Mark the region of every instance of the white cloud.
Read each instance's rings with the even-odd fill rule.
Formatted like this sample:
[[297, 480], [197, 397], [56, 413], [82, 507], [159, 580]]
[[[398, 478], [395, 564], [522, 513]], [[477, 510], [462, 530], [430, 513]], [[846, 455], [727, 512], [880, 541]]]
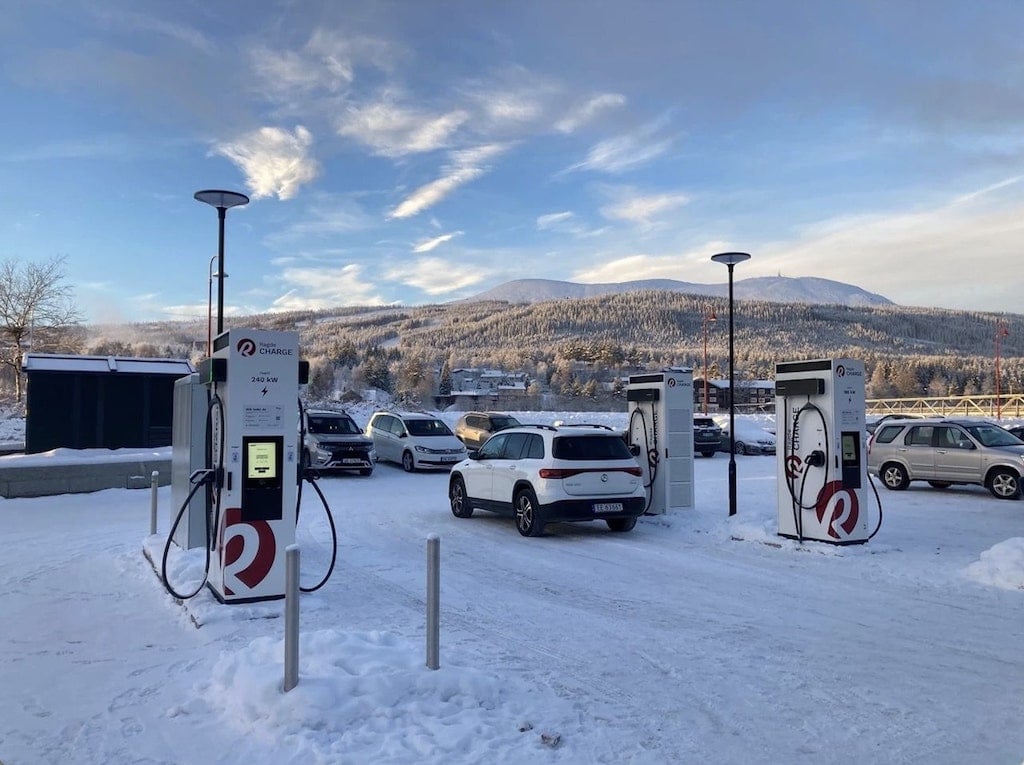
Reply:
[[376, 292], [376, 285], [363, 280], [363, 266], [356, 264], [349, 264], [339, 267], [318, 266], [312, 267], [287, 267], [273, 279], [275, 287], [283, 283], [289, 290], [274, 300], [271, 307], [272, 311], [313, 310], [346, 305], [380, 305], [385, 302]]
[[451, 293], [478, 283], [488, 277], [487, 271], [474, 266], [461, 265], [438, 258], [419, 258], [409, 264], [394, 268], [385, 274], [385, 277], [417, 288], [430, 295], [437, 295]]
[[395, 60], [402, 57], [402, 52], [390, 43], [373, 37], [350, 37], [336, 30], [317, 28], [300, 50], [277, 50], [258, 45], [249, 51], [253, 70], [265, 94], [276, 101], [291, 102], [298, 96], [341, 94], [354, 82], [358, 66], [367, 66], [389, 72]]
[[459, 187], [468, 183], [484, 174], [487, 168], [479, 166], [508, 149], [506, 145], [490, 144], [450, 153], [451, 163], [443, 168], [447, 174], [420, 187], [405, 199], [389, 214], [387, 218], [396, 219], [411, 217], [438, 203]]
[[673, 211], [688, 204], [690, 200], [687, 195], [680, 193], [672, 193], [645, 195], [637, 193], [631, 189], [621, 191], [621, 198], [614, 202], [602, 207], [600, 211], [603, 216], [611, 220], [623, 220], [649, 227], [654, 224], [654, 220], [665, 213]]
[[468, 113], [462, 110], [455, 110], [439, 115], [430, 115], [421, 111], [403, 108], [387, 102], [350, 107], [336, 129], [339, 135], [353, 138], [381, 156], [398, 157], [415, 153], [429, 152], [446, 146], [450, 138], [469, 117]]
[[549, 214], [539, 216], [536, 220], [536, 225], [538, 229], [543, 230], [556, 228], [563, 224], [572, 220], [574, 216], [572, 212], [566, 211], [562, 212]]
[[[794, 240], [767, 243], [751, 251], [750, 274], [823, 275], [875, 291], [906, 305], [972, 305], [982, 310], [995, 304], [1012, 305], [1019, 300], [1019, 288], [1013, 279], [978, 281], [979, 267], [988, 273], [1015, 273], [1020, 267], [1020, 243], [1024, 237], [1024, 201], [1021, 197], [1020, 178], [1013, 178], [961, 196], [939, 206], [911, 211], [835, 217], [801, 229]], [[955, 301], [950, 297], [951, 289], [959, 293]]]
[[605, 93], [591, 98], [582, 104], [578, 105], [555, 124], [555, 129], [559, 132], [567, 134], [573, 133], [584, 125], [590, 122], [599, 114], [605, 111], [623, 106], [626, 102], [626, 97], [616, 93]]
[[245, 173], [247, 185], [254, 198], [276, 196], [282, 200], [293, 198], [301, 186], [314, 180], [319, 172], [318, 163], [308, 155], [313, 142], [312, 134], [300, 124], [293, 133], [281, 128], [265, 127], [244, 135], [233, 141], [216, 146], [213, 151], [231, 160]]
[[[710, 268], [700, 271], [705, 264], [717, 269], [722, 267], [711, 263], [710, 258], [715, 253], [737, 248], [723, 241], [712, 241], [704, 244], [698, 248], [675, 254], [634, 254], [617, 258], [580, 270], [573, 274], [572, 280], [584, 283], [607, 283], [651, 279], [671, 279], [683, 281], [702, 281], [694, 276], [695, 273], [704, 273], [709, 276], [717, 272]], [[713, 282], [722, 281], [711, 278]]]
[[576, 170], [591, 170], [612, 173], [620, 173], [647, 163], [666, 153], [671, 147], [674, 141], [673, 137], [664, 137], [660, 135], [664, 121], [657, 120], [631, 133], [602, 141], [592, 147], [584, 161], [569, 167], [565, 172]]
[[451, 240], [456, 236], [461, 235], [462, 231], [458, 231], [441, 235], [421, 242], [413, 248], [413, 253], [423, 253], [431, 251], [440, 245]]

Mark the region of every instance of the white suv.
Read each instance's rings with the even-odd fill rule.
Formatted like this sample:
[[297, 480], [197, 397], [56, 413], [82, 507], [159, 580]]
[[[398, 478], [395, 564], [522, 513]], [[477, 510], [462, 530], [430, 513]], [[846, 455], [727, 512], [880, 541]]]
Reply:
[[446, 423], [431, 414], [379, 411], [372, 414], [364, 433], [372, 439], [378, 460], [397, 462], [408, 472], [426, 468], [438, 468], [447, 469], [467, 456], [466, 448], [455, 436]]
[[514, 517], [518, 531], [524, 536], [539, 536], [549, 522], [604, 520], [612, 531], [631, 531], [647, 505], [640, 465], [620, 434], [600, 426], [527, 426], [505, 429], [492, 436], [481, 449], [453, 467], [449, 483], [449, 495], [452, 512], [457, 518], [469, 518], [476, 508]]

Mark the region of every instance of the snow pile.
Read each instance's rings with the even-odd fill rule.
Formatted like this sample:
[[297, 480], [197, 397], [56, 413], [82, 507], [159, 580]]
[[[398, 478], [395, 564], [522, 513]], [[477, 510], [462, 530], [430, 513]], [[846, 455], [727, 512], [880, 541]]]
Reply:
[[[568, 730], [579, 736], [584, 733], [568, 702], [558, 699], [551, 691], [530, 686], [513, 676], [461, 667], [425, 668], [423, 648], [389, 632], [344, 632], [326, 629], [300, 635], [300, 683], [290, 692], [282, 693], [284, 641], [259, 637], [242, 650], [222, 653], [212, 670], [212, 680], [200, 691], [211, 708], [219, 711], [236, 731], [292, 747], [303, 762], [341, 762], [354, 751], [379, 762], [440, 762], [455, 755], [460, 761], [499, 763], [533, 762]], [[557, 759], [572, 758], [572, 748], [565, 748]], [[561, 713], [559, 720], [552, 719], [553, 709]]]
[[1012, 590], [1024, 590], [1024, 537], [1015, 537], [999, 543], [981, 553], [979, 560], [969, 565], [964, 572], [968, 577], [979, 583]]

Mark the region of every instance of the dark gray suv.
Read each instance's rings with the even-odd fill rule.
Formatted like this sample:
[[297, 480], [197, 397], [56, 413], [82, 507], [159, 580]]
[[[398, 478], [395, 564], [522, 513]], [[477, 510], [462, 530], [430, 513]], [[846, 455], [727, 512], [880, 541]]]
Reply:
[[997, 425], [985, 421], [933, 418], [929, 419], [889, 420], [880, 425], [868, 442], [868, 470], [879, 477], [888, 490], [905, 490], [911, 481], [926, 481], [935, 488], [945, 488], [954, 484], [972, 484], [986, 486], [996, 498], [1015, 499], [1021, 495], [1021, 479], [1024, 474], [1024, 442]]
[[344, 470], [355, 471], [364, 476], [371, 475], [373, 468], [372, 454], [373, 443], [346, 412], [327, 410], [305, 410], [304, 415], [304, 440], [302, 454], [303, 466], [323, 470]]

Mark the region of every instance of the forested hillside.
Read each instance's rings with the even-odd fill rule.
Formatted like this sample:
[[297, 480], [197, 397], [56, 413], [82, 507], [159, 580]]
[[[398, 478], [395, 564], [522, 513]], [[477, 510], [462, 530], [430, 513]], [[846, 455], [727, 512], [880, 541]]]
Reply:
[[[225, 325], [299, 331], [303, 356], [312, 362], [318, 384], [363, 387], [372, 385], [422, 398], [436, 389], [442, 369], [483, 366], [524, 372], [538, 385], [556, 392], [588, 395], [616, 374], [671, 365], [691, 366], [699, 375], [703, 365], [703, 316], [712, 310], [718, 321], [708, 323], [708, 364], [712, 377], [728, 375], [728, 307], [726, 299], [659, 291], [647, 291], [515, 305], [501, 302], [454, 303], [411, 307], [366, 307], [226, 319]], [[1021, 316], [892, 306], [860, 307], [737, 301], [734, 316], [737, 379], [769, 379], [777, 361], [845, 356], [864, 360], [869, 376], [869, 397], [994, 393], [994, 357], [997, 320], [1008, 321], [1011, 333], [1001, 339], [1001, 390], [1019, 392], [1024, 384], [1023, 340], [1015, 328], [1022, 327]], [[206, 322], [92, 326], [83, 353], [188, 356], [198, 359], [205, 355]]]

